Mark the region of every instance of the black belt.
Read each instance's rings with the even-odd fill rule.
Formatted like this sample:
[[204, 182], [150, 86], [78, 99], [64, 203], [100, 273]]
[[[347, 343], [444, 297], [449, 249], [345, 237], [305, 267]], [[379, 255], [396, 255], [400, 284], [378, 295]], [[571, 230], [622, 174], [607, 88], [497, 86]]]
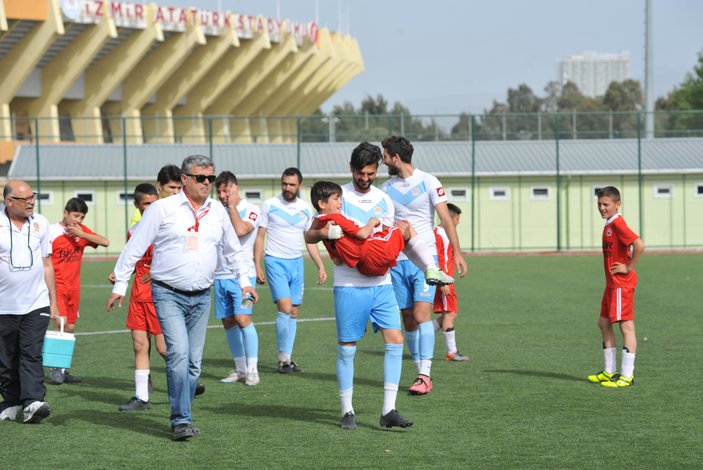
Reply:
[[179, 289], [173, 287], [161, 281], [153, 279], [150, 281], [154, 284], [178, 294], [188, 296], [194, 296], [201, 295], [207, 292], [209, 292], [210, 288], [192, 291], [186, 291]]

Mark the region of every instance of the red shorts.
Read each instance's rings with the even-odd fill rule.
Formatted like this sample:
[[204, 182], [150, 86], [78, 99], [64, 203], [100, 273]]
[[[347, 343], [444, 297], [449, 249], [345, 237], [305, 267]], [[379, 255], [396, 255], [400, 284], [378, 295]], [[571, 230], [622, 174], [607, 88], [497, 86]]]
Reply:
[[145, 331], [150, 334], [162, 334], [162, 332], [153, 303], [149, 302], [130, 301], [128, 314], [126, 323], [126, 327], [131, 330], [140, 331]]
[[458, 313], [457, 297], [456, 296], [454, 285], [450, 283], [449, 288], [450, 292], [447, 296], [442, 293], [440, 288], [437, 287], [434, 302], [434, 313]]
[[80, 290], [71, 290], [67, 291], [57, 291], [57, 304], [60, 316], [67, 317], [67, 324], [75, 324], [79, 316], [78, 310], [80, 301]]
[[386, 231], [380, 232], [369, 237], [362, 246], [363, 251], [359, 262], [356, 267], [361, 274], [368, 276], [380, 276], [385, 275], [390, 268], [397, 265], [396, 259], [405, 246], [405, 242], [402, 232], [396, 227], [391, 227]]
[[602, 300], [600, 316], [605, 318], [609, 318], [610, 322], [614, 323], [625, 320], [634, 320], [634, 288], [630, 287], [606, 287]]

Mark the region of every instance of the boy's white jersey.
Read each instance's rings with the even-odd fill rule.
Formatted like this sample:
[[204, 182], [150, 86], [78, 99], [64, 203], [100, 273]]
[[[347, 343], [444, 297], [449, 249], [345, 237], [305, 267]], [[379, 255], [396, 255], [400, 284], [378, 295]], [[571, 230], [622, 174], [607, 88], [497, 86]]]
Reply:
[[[352, 182], [342, 185], [343, 193], [343, 202], [342, 213], [358, 225], [363, 227], [372, 216], [380, 220], [383, 226], [393, 226], [394, 214], [393, 204], [389, 197], [381, 190], [372, 186], [368, 193], [360, 193], [356, 191]], [[343, 264], [334, 266], [334, 286], [359, 287], [372, 287], [391, 283], [390, 270], [386, 275], [375, 277], [362, 275], [357, 269]], [[377, 231], [383, 228], [378, 226]]]
[[[412, 225], [418, 237], [436, 254], [436, 244], [434, 232], [435, 210], [436, 205], [447, 200], [446, 193], [439, 180], [435, 177], [418, 169], [414, 169], [413, 174], [404, 180], [397, 175], [393, 176], [382, 185], [382, 189], [390, 198], [393, 202], [395, 210], [395, 220], [406, 220]], [[402, 251], [397, 260], [408, 259]]]
[[[257, 231], [260, 220], [260, 210], [258, 206], [246, 200], [242, 199], [236, 208], [242, 221], [251, 224], [254, 229], [242, 237], [238, 237], [242, 250], [242, 258], [247, 268], [247, 277], [256, 277], [256, 271], [254, 261], [253, 249]], [[220, 261], [223, 257], [218, 255], [218, 261], [217, 270], [215, 274], [215, 279], [225, 279], [233, 277], [231, 272], [222, 268]], [[229, 215], [229, 208], [225, 206], [225, 209]], [[222, 249], [218, 244], [218, 250]]]
[[311, 206], [300, 198], [296, 198], [293, 202], [288, 202], [280, 195], [264, 202], [261, 207], [260, 226], [267, 229], [267, 238], [265, 254], [271, 256], [288, 259], [301, 257], [303, 253], [303, 233], [310, 228], [313, 220], [313, 212]]

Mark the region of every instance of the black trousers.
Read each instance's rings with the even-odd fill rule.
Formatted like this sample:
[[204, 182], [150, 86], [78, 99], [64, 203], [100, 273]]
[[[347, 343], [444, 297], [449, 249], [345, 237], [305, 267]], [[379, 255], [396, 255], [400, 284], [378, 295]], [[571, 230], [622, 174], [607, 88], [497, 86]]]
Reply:
[[43, 401], [46, 391], [42, 361], [42, 350], [44, 338], [50, 319], [49, 307], [44, 307], [22, 315], [0, 315], [0, 392], [5, 400], [0, 405], [0, 409], [19, 405], [26, 406], [35, 401]]

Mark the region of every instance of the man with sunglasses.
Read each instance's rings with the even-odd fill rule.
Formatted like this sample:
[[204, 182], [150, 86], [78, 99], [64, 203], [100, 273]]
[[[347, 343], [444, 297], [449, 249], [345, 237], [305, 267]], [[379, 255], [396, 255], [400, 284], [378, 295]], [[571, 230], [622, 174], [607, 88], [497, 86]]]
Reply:
[[244, 296], [250, 292], [256, 301], [258, 297], [247, 276], [247, 267], [243, 260], [241, 247], [228, 215], [222, 204], [209, 197], [215, 179], [213, 162], [203, 155], [192, 155], [183, 160], [181, 179], [184, 188], [180, 193], [157, 201], [150, 205], [121, 254], [114, 269], [115, 281], [112, 294], [107, 303], [107, 311], [114, 310], [115, 304], [121, 306], [133, 268], [149, 246], [153, 243], [153, 254], [151, 268], [152, 296], [157, 315], [166, 341], [168, 355], [166, 363], [168, 391], [171, 410], [170, 420], [174, 440], [180, 441], [200, 435], [200, 430], [192, 425], [191, 407], [200, 373], [211, 299], [210, 290], [218, 261], [237, 278]]
[[6, 205], [0, 217], [0, 315], [0, 393], [4, 399], [0, 404], [0, 420], [16, 420], [19, 412], [22, 408], [24, 423], [38, 423], [50, 414], [50, 407], [44, 400], [46, 392], [41, 353], [44, 338], [50, 319], [58, 315], [55, 286], [55, 275], [50, 257], [49, 224], [46, 218], [34, 212], [36, 196], [28, 184], [19, 180], [11, 180], [4, 186], [3, 197]]

